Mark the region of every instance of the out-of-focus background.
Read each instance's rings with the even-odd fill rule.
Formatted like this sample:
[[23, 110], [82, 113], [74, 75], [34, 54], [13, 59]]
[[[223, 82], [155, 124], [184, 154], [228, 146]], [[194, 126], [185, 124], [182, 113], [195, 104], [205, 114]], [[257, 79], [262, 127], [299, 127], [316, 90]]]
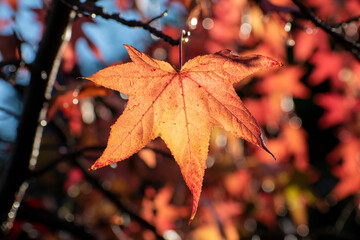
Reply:
[[[78, 2], [86, 6], [100, 6], [108, 13], [119, 13], [123, 19], [147, 22], [168, 10], [166, 14], [148, 24], [177, 40], [183, 28], [191, 33], [188, 42], [182, 46], [184, 62], [199, 55], [230, 49], [241, 54], [259, 53], [280, 60], [285, 66], [277, 70], [266, 71], [235, 85], [236, 91], [262, 128], [266, 144], [276, 157], [276, 162], [264, 151], [249, 144], [216, 127], [212, 132], [202, 193], [197, 214], [193, 222], [188, 225], [192, 204], [192, 197], [182, 178], [179, 168], [161, 139], [155, 139], [145, 148], [125, 161], [91, 172], [86, 170], [100, 155], [107, 142], [110, 127], [125, 108], [127, 101], [126, 95], [96, 87], [80, 77], [87, 77], [109, 65], [129, 61], [124, 44], [131, 45], [152, 57], [179, 66], [179, 46], [173, 46], [143, 29], [125, 26], [119, 22], [94, 15], [89, 17], [79, 13], [73, 24], [71, 40], [65, 45], [51, 100], [35, 173], [32, 177], [11, 229], [5, 234], [5, 239], [140, 239], [151, 240], [161, 237], [168, 240], [191, 239], [195, 240], [246, 239], [252, 240], [269, 239], [358, 239], [360, 234], [360, 65], [356, 49], [360, 49], [360, 2], [356, 0], [314, 0], [298, 1], [307, 9], [301, 9], [290, 0], [91, 0]], [[24, 106], [23, 100], [31, 75], [31, 64], [34, 60], [45, 29], [46, 18], [52, 0], [0, 0], [0, 174], [4, 174], [16, 136], [17, 125]], [[317, 27], [307, 13], [313, 13], [323, 21], [325, 28]], [[142, 219], [154, 226], [156, 230], [145, 226]], [[140, 218], [135, 218], [129, 211], [134, 212]], [[328, 34], [323, 30], [330, 29], [332, 34]], [[349, 48], [347, 43], [353, 43], [353, 48]]]

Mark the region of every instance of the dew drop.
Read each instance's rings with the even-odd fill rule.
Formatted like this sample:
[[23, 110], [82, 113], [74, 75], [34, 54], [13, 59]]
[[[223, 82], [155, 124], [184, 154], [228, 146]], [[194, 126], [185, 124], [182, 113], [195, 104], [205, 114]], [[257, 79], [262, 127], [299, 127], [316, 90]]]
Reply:
[[47, 75], [46, 71], [41, 71], [41, 77], [44, 81], [45, 80], [47, 79]]

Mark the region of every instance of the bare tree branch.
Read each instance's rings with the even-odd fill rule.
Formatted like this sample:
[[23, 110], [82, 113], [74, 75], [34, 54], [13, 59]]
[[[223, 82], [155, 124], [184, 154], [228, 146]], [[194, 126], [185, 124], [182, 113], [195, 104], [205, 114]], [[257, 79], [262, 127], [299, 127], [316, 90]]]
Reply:
[[[39, 151], [39, 147], [41, 140], [42, 127], [39, 123], [42, 117], [46, 114], [46, 102], [51, 96], [51, 91], [58, 69], [60, 62], [61, 50], [69, 35], [69, 28], [76, 14], [59, 0], [54, 0], [47, 17], [47, 25], [33, 64], [34, 67], [31, 72], [31, 78], [25, 102], [24, 110], [18, 128], [17, 139], [14, 146], [10, 160], [3, 172], [0, 183], [0, 198], [2, 203], [0, 205], [0, 219], [1, 229], [0, 236], [12, 226], [11, 222], [15, 218], [17, 206], [13, 205], [16, 198], [20, 203], [21, 199], [17, 198], [17, 192], [20, 191], [22, 196], [25, 190], [19, 190], [26, 179], [28, 175], [31, 158], [35, 163]], [[10, 209], [12, 212], [9, 216]]]
[[347, 24], [358, 21], [360, 21], [360, 16], [357, 16], [353, 17], [345, 21], [332, 26], [333, 27], [335, 28], [342, 27], [342, 25]]
[[162, 14], [153, 18], [146, 23], [149, 24], [163, 17], [167, 16], [168, 12], [166, 9]]
[[62, 155], [50, 161], [45, 165], [30, 172], [29, 174], [29, 178], [35, 178], [50, 170], [51, 169], [61, 162], [76, 158], [84, 154], [84, 152], [91, 151], [101, 151], [105, 149], [105, 146], [88, 146], [90, 147], [86, 147], [67, 153]]
[[75, 236], [79, 239], [95, 240], [97, 238], [93, 234], [89, 233], [85, 227], [77, 224], [73, 222], [69, 222], [63, 219], [60, 219], [55, 212], [51, 212], [47, 210], [40, 208], [34, 208], [25, 203], [20, 207], [18, 214], [18, 218], [24, 220], [29, 221], [35, 223], [39, 223], [53, 230], [54, 232], [60, 230], [64, 230]]
[[127, 213], [132, 219], [140, 224], [145, 228], [152, 231], [156, 236], [157, 240], [165, 240], [163, 237], [158, 234], [156, 228], [141, 217], [133, 210], [126, 206], [118, 200], [118, 196], [116, 195], [112, 192], [105, 189], [99, 181], [99, 180], [90, 175], [89, 171], [85, 168], [75, 159], [72, 163], [80, 169], [85, 177], [87, 181], [88, 181], [97, 189], [109, 200], [119, 209]]
[[351, 52], [358, 61], [360, 61], [360, 43], [356, 43], [346, 39], [344, 35], [336, 31], [336, 28], [330, 26], [323, 21], [318, 17], [308, 8], [299, 0], [291, 0], [293, 1], [295, 5], [297, 5], [304, 16], [311, 21], [318, 27], [322, 29], [331, 36], [340, 44], [347, 50]]
[[[106, 146], [88, 146], [67, 153], [60, 156], [50, 161], [45, 165], [39, 168], [37, 168], [29, 172], [28, 178], [35, 178], [51, 169], [61, 162], [76, 158], [76, 157], [83, 156], [85, 152], [94, 151], [102, 151], [104, 150]], [[173, 158], [173, 156], [169, 153], [165, 151], [145, 146], [143, 149], [148, 149], [153, 151], [156, 153], [163, 155], [164, 157]]]
[[146, 30], [157, 37], [158, 37], [171, 44], [172, 45], [179, 45], [180, 41], [178, 38], [176, 40], [160, 31], [150, 25], [150, 23], [162, 17], [166, 16], [167, 11], [145, 23], [135, 20], [127, 20], [121, 17], [119, 13], [114, 13], [110, 14], [105, 12], [103, 8], [95, 5], [91, 6], [87, 4], [82, 3], [78, 1], [62, 0], [67, 6], [71, 8], [78, 13], [80, 13], [88, 17], [93, 17], [100, 16], [105, 19], [111, 19], [116, 21], [124, 25], [131, 27], [140, 27]]

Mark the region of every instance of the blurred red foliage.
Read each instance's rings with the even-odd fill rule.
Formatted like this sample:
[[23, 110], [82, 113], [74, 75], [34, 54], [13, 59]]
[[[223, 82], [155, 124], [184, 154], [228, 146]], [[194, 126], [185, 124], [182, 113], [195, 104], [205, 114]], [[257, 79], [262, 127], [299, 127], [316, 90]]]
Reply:
[[[206, 173], [197, 216], [191, 224], [187, 223], [191, 205], [191, 196], [169, 151], [161, 140], [156, 139], [142, 151], [130, 157], [132, 161], [126, 161], [89, 174], [100, 181], [102, 188], [115, 194], [118, 200], [156, 228], [156, 233], [167, 239], [289, 239], [314, 237], [320, 239], [357, 239], [359, 235], [360, 143], [360, 63], [345, 47], [304, 16], [291, 0], [223, 0], [217, 1], [167, 0], [159, 9], [159, 14], [175, 2], [188, 12], [186, 22], [174, 24], [167, 22], [155, 26], [166, 34], [178, 39], [183, 28], [191, 32], [188, 43], [183, 45], [184, 62], [199, 55], [212, 53], [226, 48], [242, 54], [255, 53], [270, 56], [283, 62], [285, 67], [276, 72], [260, 74], [235, 86], [237, 92], [262, 128], [267, 147], [276, 155], [276, 161], [258, 149], [248, 145], [220, 128], [215, 127], [211, 135]], [[53, 159], [69, 156], [34, 180], [24, 198], [27, 207], [36, 211], [45, 209], [64, 221], [89, 228], [92, 235], [100, 239], [156, 239], [156, 235], [131, 217], [125, 210], [116, 208], [72, 162], [77, 161], [87, 169], [102, 153], [97, 149], [85, 150], [74, 157], [71, 152], [86, 146], [105, 146], [109, 127], [121, 113], [127, 104], [127, 96], [116, 94], [94, 86], [82, 85], [79, 71], [81, 64], [77, 44], [84, 40], [90, 53], [98, 63], [91, 66], [103, 67], [106, 56], [83, 28], [85, 23], [100, 27], [99, 21], [79, 16], [73, 26], [73, 36], [63, 52], [61, 70], [58, 76], [50, 106], [37, 168], [46, 167]], [[302, 3], [340, 36], [356, 44], [360, 42], [360, 2], [356, 0], [307, 0]], [[22, 1], [1, 0], [15, 13], [9, 18], [0, 18], [0, 52], [3, 63], [18, 58], [37, 43], [30, 43], [20, 35], [9, 34], [20, 11], [24, 11]], [[43, 239], [60, 239], [64, 231], [48, 227], [50, 221], [37, 222], [24, 218], [18, 218], [9, 236], [29, 236], [35, 232]], [[151, 40], [148, 36], [146, 52], [153, 57], [179, 66], [179, 49], [161, 40]], [[139, 12], [141, 1], [125, 1], [113, 0], [114, 12], [136, 11], [140, 19], [146, 22], [146, 14]], [[43, 31], [45, 18], [49, 1], [44, 1], [44, 9], [30, 9]], [[12, 83], [12, 68], [0, 67], [3, 78]], [[115, 38], [106, 40], [114, 46], [129, 43]], [[92, 115], [92, 120], [84, 124], [84, 115], [86, 106]], [[169, 16], [177, 11], [169, 9]], [[64, 229], [71, 234], [72, 229]]]

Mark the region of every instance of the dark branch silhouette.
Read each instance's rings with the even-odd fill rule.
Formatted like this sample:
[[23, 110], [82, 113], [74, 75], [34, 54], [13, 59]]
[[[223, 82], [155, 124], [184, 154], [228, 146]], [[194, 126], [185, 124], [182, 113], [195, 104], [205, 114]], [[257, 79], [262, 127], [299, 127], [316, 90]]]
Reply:
[[121, 14], [117, 13], [112, 13], [110, 14], [105, 12], [105, 11], [102, 7], [96, 6], [94, 3], [91, 7], [88, 3], [85, 4], [78, 1], [62, 0], [64, 3], [66, 5], [78, 13], [82, 14], [85, 16], [93, 18], [99, 16], [105, 19], [110, 19], [118, 22], [124, 25], [131, 27], [140, 27], [146, 30], [157, 37], [158, 37], [171, 44], [172, 45], [179, 45], [180, 39], [174, 39], [153, 27], [149, 24], [152, 22], [167, 15], [167, 11], [145, 23], [135, 20], [127, 20], [121, 17]]
[[[345, 35], [336, 31], [342, 24], [344, 24], [359, 20], [359, 16], [351, 18], [344, 22], [340, 23], [335, 26], [331, 26], [323, 21], [317, 16], [307, 7], [303, 4], [301, 0], [291, 0], [296, 6], [292, 7], [288, 7], [278, 6], [272, 3], [267, 0], [259, 0], [259, 5], [264, 13], [274, 12], [279, 13], [290, 13], [295, 19], [300, 18], [309, 20], [328, 34], [338, 43], [343, 46], [346, 50], [350, 51], [359, 62], [360, 60], [360, 44], [347, 39]], [[293, 18], [292, 23], [299, 26], [299, 24]]]
[[341, 27], [346, 24], [347, 24], [358, 21], [360, 20], [360, 16], [354, 16], [356, 17], [349, 18], [349, 19], [345, 21], [332, 26], [332, 27], [336, 28]]
[[308, 19], [313, 22], [316, 26], [322, 29], [331, 36], [340, 44], [347, 50], [351, 52], [358, 61], [360, 61], [360, 44], [349, 40], [345, 38], [344, 34], [338, 33], [335, 28], [330, 26], [323, 21], [318, 17], [308, 8], [299, 0], [292, 0], [296, 6], [298, 6], [300, 10], [306, 19]]
[[85, 177], [88, 182], [90, 183], [97, 189], [109, 200], [119, 209], [129, 214], [130, 218], [134, 220], [140, 224], [145, 228], [150, 230], [155, 234], [157, 239], [160, 240], [165, 240], [164, 238], [157, 233], [156, 228], [141, 217], [133, 210], [126, 206], [118, 200], [118, 196], [112, 192], [105, 189], [100, 182], [100, 181], [92, 176], [86, 168], [85, 168], [75, 159], [72, 163], [79, 168]]
[[56, 231], [60, 229], [68, 232], [79, 239], [95, 240], [96, 238], [95, 236], [86, 230], [86, 228], [77, 224], [73, 222], [69, 222], [63, 219], [60, 219], [56, 213], [40, 208], [36, 208], [29, 206], [25, 201], [20, 208], [17, 215], [18, 219], [32, 222], [33, 223], [38, 223], [46, 226], [54, 231]]
[[50, 98], [50, 94], [59, 66], [61, 54], [61, 48], [67, 39], [64, 37], [69, 28], [76, 14], [71, 14], [74, 12], [58, 0], [52, 2], [51, 8], [48, 13], [46, 28], [41, 42], [38, 49], [31, 73], [31, 77], [26, 96], [24, 109], [19, 124], [17, 137], [10, 160], [3, 172], [0, 183], [0, 198], [2, 203], [0, 205], [0, 218], [1, 230], [0, 235], [10, 227], [12, 226], [7, 223], [9, 210], [14, 209], [12, 216], [16, 215], [16, 210], [12, 207], [20, 187], [26, 180], [29, 170], [30, 160], [32, 159], [36, 162], [37, 155], [40, 147], [42, 128], [39, 124], [40, 118], [46, 114], [46, 101]]

